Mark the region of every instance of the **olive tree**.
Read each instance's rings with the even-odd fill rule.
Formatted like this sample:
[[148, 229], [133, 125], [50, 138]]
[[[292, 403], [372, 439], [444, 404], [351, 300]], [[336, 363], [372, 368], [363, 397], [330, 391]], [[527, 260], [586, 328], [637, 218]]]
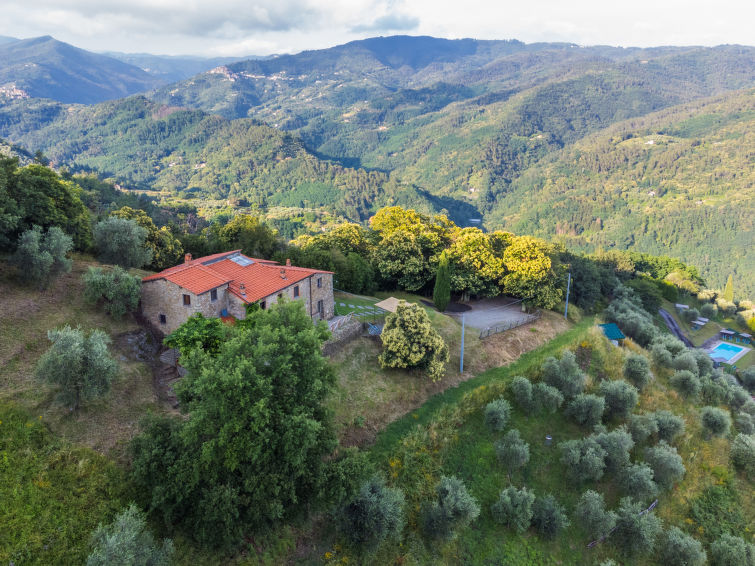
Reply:
[[92, 303], [102, 302], [104, 310], [115, 318], [119, 318], [128, 312], [135, 312], [140, 301], [141, 286], [139, 278], [132, 276], [118, 266], [108, 270], [97, 267], [89, 267], [83, 278], [85, 289], [84, 294], [86, 299]]
[[700, 542], [695, 539], [674, 526], [669, 529], [661, 538], [659, 546], [659, 555], [661, 563], [667, 566], [704, 566], [707, 562], [707, 555]]
[[606, 454], [604, 459], [607, 473], [615, 473], [629, 463], [630, 456], [630, 452], [634, 446], [634, 442], [631, 435], [623, 425], [609, 432], [604, 430], [597, 432], [589, 437], [596, 441], [604, 450]]
[[586, 490], [577, 503], [574, 514], [580, 525], [584, 528], [591, 538], [598, 538], [607, 533], [615, 526], [616, 518], [616, 514], [612, 511], [606, 509], [603, 495], [597, 492], [590, 490]]
[[686, 399], [695, 399], [700, 394], [701, 384], [699, 377], [689, 370], [678, 370], [671, 376], [670, 381], [671, 385]]
[[525, 466], [529, 461], [530, 456], [529, 445], [521, 438], [518, 430], [510, 430], [503, 438], [496, 442], [495, 447], [497, 457], [502, 466], [506, 469], [510, 478], [514, 471]]
[[429, 504], [425, 505], [422, 511], [422, 520], [425, 532], [429, 537], [447, 540], [455, 538], [457, 531], [467, 526], [479, 516], [480, 509], [476, 499], [470, 495], [462, 481], [458, 478], [443, 476], [436, 489], [436, 499]]
[[653, 414], [634, 414], [630, 416], [629, 423], [629, 430], [635, 443], [638, 444], [645, 442], [649, 438], [658, 433], [658, 426]]
[[556, 388], [563, 394], [566, 399], [570, 399], [581, 393], [585, 387], [586, 377], [577, 364], [574, 353], [570, 351], [565, 351], [560, 359], [552, 357], [546, 359], [542, 367], [543, 375], [543, 381], [547, 384]]
[[646, 357], [638, 354], [630, 353], [625, 360], [623, 371], [624, 377], [636, 387], [640, 391], [649, 384], [653, 377], [650, 369], [650, 365]]
[[25, 231], [20, 235], [15, 252], [11, 259], [11, 263], [17, 267], [19, 276], [24, 283], [36, 285], [41, 289], [46, 288], [54, 278], [65, 272], [70, 272], [72, 263], [66, 256], [73, 248], [73, 239], [64, 233], [62, 229], [56, 226], [51, 227], [43, 235], [41, 227], [35, 225], [32, 229]]
[[559, 445], [561, 452], [561, 462], [564, 466], [567, 474], [573, 481], [580, 482], [594, 481], [598, 480], [603, 476], [605, 468], [606, 451], [592, 438], [589, 437], [581, 440], [571, 440], [564, 442]]
[[685, 474], [686, 470], [681, 457], [675, 448], [664, 441], [660, 441], [658, 445], [645, 449], [645, 459], [653, 470], [654, 474], [653, 478], [656, 483], [665, 489], [671, 489], [674, 483], [681, 481]]
[[601, 382], [599, 389], [601, 394], [605, 399], [606, 407], [605, 413], [607, 418], [612, 419], [622, 419], [627, 417], [637, 404], [639, 398], [637, 389], [632, 385], [625, 381], [621, 380]]
[[484, 411], [484, 419], [486, 426], [492, 430], [500, 432], [504, 430], [511, 414], [511, 406], [505, 399], [499, 398], [487, 404]]
[[564, 529], [570, 525], [570, 521], [563, 507], [557, 501], [553, 495], [549, 494], [535, 499], [533, 506], [532, 524], [539, 533], [544, 537], [549, 539], [553, 539]]
[[152, 251], [145, 245], [148, 234], [146, 229], [138, 225], [135, 220], [116, 217], [111, 216], [95, 225], [94, 230], [95, 245], [98, 251], [98, 258], [101, 262], [128, 268], [134, 267], [139, 268], [149, 263], [152, 259]]
[[707, 435], [718, 436], [725, 436], [729, 431], [731, 424], [731, 420], [729, 412], [716, 407], [708, 407], [701, 408], [701, 421], [704, 429]]
[[535, 500], [535, 494], [525, 487], [520, 489], [510, 486], [500, 492], [498, 500], [491, 507], [491, 514], [496, 521], [511, 528], [520, 533], [526, 531], [530, 526], [533, 513], [532, 507]]
[[642, 513], [644, 505], [629, 498], [622, 498], [617, 514], [616, 529], [611, 537], [622, 553], [628, 556], [635, 556], [641, 554], [647, 554], [653, 551], [658, 537], [661, 533], [662, 527], [661, 520], [652, 512]]
[[749, 478], [755, 478], [755, 437], [743, 434], [738, 434], [732, 442], [730, 456], [734, 467], [741, 471]]
[[605, 398], [591, 394], [578, 394], [567, 406], [565, 412], [566, 416], [572, 419], [578, 424], [583, 426], [592, 427], [601, 422], [602, 416], [605, 409]]
[[712, 566], [755, 566], [755, 545], [748, 543], [740, 537], [728, 534], [724, 534], [710, 545], [710, 561]]
[[564, 402], [564, 397], [558, 389], [541, 382], [538, 382], [533, 388], [533, 402], [538, 411], [545, 411], [553, 414]]
[[672, 443], [676, 437], [684, 432], [685, 428], [685, 424], [683, 418], [666, 410], [659, 410], [652, 413], [657, 427], [658, 438], [667, 442]]
[[512, 392], [514, 400], [521, 410], [527, 414], [531, 414], [536, 410], [536, 406], [534, 397], [533, 386], [531, 382], [526, 378], [521, 376], [517, 376], [513, 378], [509, 388]]
[[643, 462], [626, 465], [620, 472], [618, 476], [618, 483], [624, 493], [640, 500], [647, 500], [656, 496], [658, 492], [658, 486], [653, 480], [654, 473], [652, 468]]
[[376, 476], [362, 484], [357, 495], [341, 510], [339, 526], [340, 530], [351, 542], [373, 548], [386, 539], [398, 536], [402, 531], [406, 521], [404, 510], [405, 502], [403, 493], [400, 489], [388, 488], [382, 478]]

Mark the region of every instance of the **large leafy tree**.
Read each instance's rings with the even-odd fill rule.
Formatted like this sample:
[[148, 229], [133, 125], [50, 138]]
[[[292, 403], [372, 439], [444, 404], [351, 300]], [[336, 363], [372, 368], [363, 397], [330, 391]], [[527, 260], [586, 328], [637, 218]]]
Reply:
[[183, 256], [183, 247], [180, 241], [164, 226], [158, 229], [154, 222], [145, 211], [125, 206], [109, 215], [114, 217], [132, 220], [147, 231], [145, 246], [153, 252], [150, 267], [159, 271], [178, 264]]
[[448, 253], [451, 265], [451, 287], [455, 292], [473, 295], [495, 296], [501, 291], [498, 282], [503, 272], [503, 257], [496, 254], [489, 237], [478, 228], [464, 228], [457, 231], [454, 235]]
[[512, 238], [511, 243], [504, 251], [503, 262], [507, 272], [502, 279], [504, 290], [507, 294], [529, 300], [535, 305], [544, 308], [552, 308], [562, 299], [563, 293], [559, 279], [559, 271], [552, 258], [555, 252], [553, 246], [530, 236], [518, 236]]
[[408, 291], [416, 291], [421, 289], [431, 280], [432, 272], [430, 265], [416, 236], [406, 231], [396, 231], [382, 238], [375, 250], [373, 260], [378, 272], [386, 285], [391, 286], [397, 286]]
[[156, 420], [134, 443], [134, 481], [146, 496], [148, 505], [168, 522], [178, 525], [206, 545], [221, 546], [237, 543], [245, 529], [256, 529], [281, 520], [317, 497], [323, 485], [326, 467], [324, 456], [334, 448], [335, 437], [323, 403], [334, 382], [333, 372], [321, 352], [321, 347], [328, 334], [326, 324], [313, 325], [300, 302], [281, 301], [269, 309], [251, 312], [247, 324], [236, 325], [215, 355], [201, 348], [193, 348], [181, 359], [188, 372], [178, 390], [179, 401], [187, 419]]
[[277, 232], [266, 225], [256, 216], [245, 214], [240, 214], [235, 216], [226, 224], [218, 229], [218, 236], [220, 247], [227, 249], [239, 249], [248, 256], [260, 258], [270, 258], [281, 246]]

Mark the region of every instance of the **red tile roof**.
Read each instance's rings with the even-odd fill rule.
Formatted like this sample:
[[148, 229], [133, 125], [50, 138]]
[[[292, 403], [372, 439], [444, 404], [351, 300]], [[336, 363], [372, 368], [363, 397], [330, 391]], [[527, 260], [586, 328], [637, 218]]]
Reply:
[[[191, 260], [182, 264], [167, 269], [159, 273], [143, 278], [143, 282], [165, 279], [195, 294], [200, 294], [228, 283], [230, 291], [247, 303], [252, 303], [282, 290], [317, 273], [332, 273], [332, 272], [282, 265], [269, 260], [250, 258], [240, 253], [240, 249]], [[240, 265], [230, 258], [243, 258], [250, 262], [246, 265]]]

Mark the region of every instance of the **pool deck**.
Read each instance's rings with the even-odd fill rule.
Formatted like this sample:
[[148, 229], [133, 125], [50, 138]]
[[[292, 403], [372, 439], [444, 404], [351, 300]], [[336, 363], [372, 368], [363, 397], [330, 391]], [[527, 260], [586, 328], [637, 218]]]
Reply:
[[742, 350], [730, 358], [726, 363], [731, 365], [746, 355], [751, 351], [751, 348], [743, 345], [720, 340], [718, 340], [706, 349], [707, 353], [710, 355], [719, 345], [724, 344], [734, 346], [740, 348]]

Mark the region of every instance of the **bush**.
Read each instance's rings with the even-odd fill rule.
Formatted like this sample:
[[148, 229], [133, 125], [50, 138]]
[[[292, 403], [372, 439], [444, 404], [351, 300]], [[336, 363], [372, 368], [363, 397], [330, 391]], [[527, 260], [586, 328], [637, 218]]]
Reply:
[[347, 539], [353, 543], [373, 547], [378, 545], [386, 539], [398, 536], [403, 529], [406, 522], [404, 511], [405, 502], [403, 492], [399, 489], [386, 487], [384, 480], [376, 476], [364, 483], [355, 498], [344, 507], [339, 517], [339, 529]]
[[510, 404], [502, 397], [487, 404], [484, 413], [484, 421], [487, 427], [494, 431], [503, 431], [510, 418], [511, 408]]
[[542, 368], [543, 372], [543, 381], [547, 384], [559, 390], [566, 399], [571, 399], [582, 392], [586, 381], [586, 377], [577, 364], [574, 353], [570, 351], [565, 351], [560, 360], [552, 357], [548, 358], [544, 363]]
[[520, 533], [526, 531], [530, 526], [533, 513], [533, 504], [535, 500], [535, 495], [526, 488], [518, 489], [516, 487], [510, 486], [500, 492], [498, 501], [491, 506], [491, 513], [495, 521], [499, 523], [507, 526]]
[[83, 278], [85, 286], [85, 298], [92, 303], [103, 301], [105, 311], [115, 318], [119, 318], [128, 312], [134, 312], [138, 307], [141, 291], [141, 287], [139, 278], [132, 276], [118, 266], [106, 271], [98, 267], [89, 267]]
[[741, 433], [737, 435], [732, 443], [730, 455], [733, 466], [741, 471], [751, 479], [755, 479], [755, 437]]
[[566, 474], [574, 481], [578, 482], [597, 481], [604, 475], [605, 467], [606, 451], [593, 438], [589, 437], [581, 440], [571, 440], [561, 443], [559, 447], [562, 453], [560, 461], [564, 466], [566, 470]]
[[664, 441], [660, 441], [658, 445], [645, 450], [645, 458], [653, 470], [654, 474], [654, 481], [664, 489], [671, 489], [674, 483], [681, 481], [685, 474], [686, 470], [682, 460], [675, 448]]
[[725, 534], [711, 544], [710, 550], [711, 566], [755, 566], [755, 545], [745, 542], [742, 538], [728, 534]]
[[635, 443], [638, 444], [642, 443], [652, 436], [658, 433], [658, 426], [653, 415], [651, 414], [646, 414], [640, 415], [634, 414], [630, 416], [629, 425], [629, 430]]
[[704, 317], [710, 319], [715, 317], [717, 315], [718, 311], [717, 307], [714, 304], [708, 303], [701, 305], [700, 314]]
[[126, 269], [134, 267], [140, 268], [152, 261], [152, 252], [146, 245], [146, 240], [148, 233], [146, 229], [138, 225], [136, 221], [117, 217], [109, 217], [94, 226], [94, 235], [95, 245], [98, 251], [98, 259], [104, 263], [118, 265]]
[[586, 490], [577, 503], [574, 515], [578, 522], [587, 532], [592, 539], [596, 539], [607, 533], [615, 526], [616, 514], [610, 510], [606, 510], [603, 495], [597, 492], [590, 490]]
[[652, 413], [657, 426], [659, 440], [664, 440], [669, 443], [673, 442], [676, 436], [683, 433], [685, 429], [684, 419], [666, 410], [659, 410]]
[[643, 462], [630, 464], [624, 467], [620, 472], [618, 476], [618, 483], [624, 493], [636, 499], [644, 501], [648, 500], [656, 496], [658, 492], [658, 486], [653, 480], [654, 474], [652, 468]]
[[682, 531], [676, 527], [671, 527], [662, 538], [660, 546], [659, 555], [661, 563], [667, 566], [704, 566], [707, 561], [707, 555], [703, 548], [701, 543]]
[[591, 436], [604, 450], [606, 454], [604, 461], [606, 465], [606, 472], [611, 473], [617, 472], [629, 463], [629, 454], [634, 446], [634, 442], [631, 435], [627, 432], [626, 428], [622, 426], [617, 428], [610, 432], [602, 431]]
[[53, 279], [64, 272], [70, 272], [72, 263], [65, 255], [73, 249], [73, 239], [56, 226], [50, 227], [43, 236], [41, 227], [35, 225], [32, 229], [22, 233], [19, 238], [16, 251], [10, 260], [18, 269], [18, 273], [22, 281], [28, 284], [33, 284], [44, 290]]
[[741, 380], [745, 388], [752, 393], [755, 393], [755, 364], [746, 369], [741, 372]]
[[729, 387], [725, 379], [721, 379], [721, 375], [714, 374], [703, 376], [700, 380], [700, 392], [699, 399], [704, 403], [710, 405], [717, 405], [726, 403], [730, 396]]
[[92, 536], [92, 543], [94, 547], [86, 562], [86, 566], [167, 566], [171, 563], [171, 559], [174, 551], [172, 541], [167, 538], [159, 547], [147, 527], [145, 514], [132, 503], [127, 508], [117, 515], [114, 521], [110, 525], [104, 526], [100, 524]]
[[719, 436], [725, 436], [729, 431], [731, 424], [731, 419], [728, 411], [725, 411], [716, 407], [703, 407], [701, 410], [701, 421], [704, 429], [708, 435]]
[[633, 556], [650, 553], [654, 549], [656, 541], [662, 529], [661, 520], [651, 512], [640, 514], [643, 510], [643, 505], [628, 498], [622, 498], [617, 514], [616, 529], [611, 537], [622, 553], [628, 556]]
[[699, 318], [700, 314], [698, 310], [694, 308], [684, 310], [681, 314], [685, 321], [690, 322], [695, 320]]
[[559, 390], [544, 383], [536, 383], [533, 388], [533, 402], [538, 411], [546, 411], [553, 414], [564, 402], [564, 397]]
[[630, 353], [625, 360], [624, 369], [624, 377], [640, 391], [652, 380], [652, 375], [649, 363], [646, 357], [642, 355]]
[[605, 408], [605, 401], [603, 397], [590, 394], [580, 394], [573, 399], [568, 405], [565, 411], [565, 415], [573, 420], [578, 424], [583, 426], [592, 427], [600, 422]]
[[60, 386], [60, 400], [67, 405], [72, 405], [73, 410], [78, 410], [81, 402], [108, 393], [111, 381], [118, 373], [118, 364], [110, 355], [107, 348], [110, 338], [100, 330], [93, 330], [88, 335], [78, 328], [74, 329], [67, 326], [60, 329], [48, 331], [47, 335], [52, 345], [36, 364], [36, 377]]
[[527, 378], [520, 376], [515, 376], [509, 386], [509, 388], [512, 392], [515, 401], [522, 411], [526, 414], [531, 414], [537, 409], [533, 395], [533, 387], [531, 383]]
[[749, 414], [745, 413], [738, 413], [735, 418], [736, 427], [739, 432], [743, 434], [750, 435], [755, 433], [755, 421]]
[[680, 370], [673, 374], [670, 379], [670, 383], [684, 398], [689, 400], [697, 398], [701, 389], [701, 383], [699, 378], [693, 373], [687, 370]]
[[475, 520], [479, 514], [480, 510], [476, 500], [468, 492], [462, 481], [454, 477], [443, 476], [436, 489], [437, 499], [425, 507], [422, 512], [424, 531], [429, 537], [450, 540], [454, 538], [458, 530], [465, 527]]
[[445, 364], [449, 360], [448, 348], [440, 334], [433, 328], [426, 311], [416, 304], [408, 304], [401, 302], [394, 313], [388, 314], [381, 336], [383, 350], [378, 358], [382, 368], [416, 368], [424, 370], [431, 380], [436, 381], [441, 379], [445, 370]]
[[529, 445], [521, 438], [518, 430], [511, 430], [500, 440], [496, 442], [495, 449], [497, 457], [502, 466], [506, 469], [510, 478], [514, 471], [525, 466], [529, 461], [530, 456]]
[[610, 419], [622, 419], [627, 417], [632, 411], [637, 404], [639, 398], [637, 389], [633, 386], [625, 381], [621, 380], [601, 382], [599, 389], [602, 396], [604, 396], [606, 404], [606, 416]]
[[554, 539], [561, 531], [569, 526], [570, 522], [563, 508], [551, 494], [535, 499], [532, 510], [532, 524], [543, 537], [549, 539]]

